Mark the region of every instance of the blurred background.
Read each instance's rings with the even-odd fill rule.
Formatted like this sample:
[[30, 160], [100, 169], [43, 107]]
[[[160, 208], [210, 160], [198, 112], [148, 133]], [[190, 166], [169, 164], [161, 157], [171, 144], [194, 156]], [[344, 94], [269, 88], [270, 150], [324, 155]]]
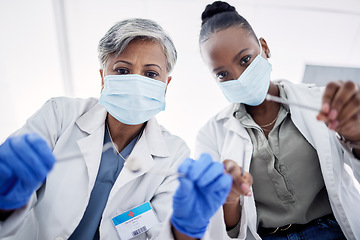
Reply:
[[[228, 104], [203, 62], [199, 53], [198, 38], [201, 23], [200, 16], [206, 5], [213, 1], [201, 0], [38, 0], [34, 1], [22, 0], [0, 0], [0, 144], [10, 134], [24, 124], [27, 118], [34, 114], [50, 97], [65, 96], [84, 98], [91, 97], [99, 97], [101, 79], [98, 71], [97, 46], [100, 39], [115, 22], [127, 18], [139, 17], [152, 19], [159, 23], [172, 37], [178, 52], [178, 61], [172, 74], [173, 79], [168, 87], [166, 111], [157, 116], [159, 122], [171, 132], [183, 138], [193, 150], [197, 130], [209, 119]], [[296, 83], [303, 82], [306, 66], [320, 66], [345, 68], [354, 70], [360, 68], [360, 0], [306, 0], [298, 1], [276, 0], [236, 0], [228, 2], [236, 7], [239, 13], [247, 19], [259, 37], [264, 37], [269, 44], [272, 56], [270, 60], [273, 66], [272, 79], [287, 79]], [[334, 80], [339, 80], [336, 75], [326, 74]]]

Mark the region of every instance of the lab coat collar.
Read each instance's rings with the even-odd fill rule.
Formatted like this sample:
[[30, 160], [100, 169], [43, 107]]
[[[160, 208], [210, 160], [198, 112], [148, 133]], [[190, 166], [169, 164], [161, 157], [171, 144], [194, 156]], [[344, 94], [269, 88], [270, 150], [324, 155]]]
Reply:
[[169, 152], [167, 144], [163, 136], [163, 130], [159, 124], [158, 123], [155, 117], [154, 117], [149, 120], [148, 121], [143, 133], [147, 140], [147, 144], [150, 151], [151, 155], [159, 157], [167, 157], [169, 156]]
[[91, 134], [104, 125], [107, 114], [107, 112], [105, 108], [101, 105], [98, 103], [92, 107], [89, 111], [80, 116], [76, 122], [76, 123], [81, 130], [89, 134]]
[[[155, 117], [152, 117], [147, 123], [142, 136], [143, 137], [147, 138], [147, 142], [150, 153], [152, 155], [160, 157], [169, 157], [169, 151], [167, 146], [162, 134], [162, 130]], [[95, 106], [79, 118], [76, 122], [80, 129], [85, 132], [91, 134], [101, 127], [103, 127], [106, 119], [107, 113], [106, 109], [100, 104], [96, 104]]]
[[237, 108], [237, 104], [230, 104], [227, 106], [221, 111], [216, 115], [216, 121], [220, 121], [224, 119], [228, 119], [232, 117], [230, 116], [233, 116], [233, 113], [236, 108]]
[[241, 126], [238, 121], [233, 115], [235, 108], [236, 110], [237, 105], [235, 104], [231, 104], [228, 106], [223, 110], [216, 116], [216, 121], [219, 122], [223, 122], [223, 126], [231, 131], [232, 131], [241, 136], [244, 138], [249, 139], [246, 129]]

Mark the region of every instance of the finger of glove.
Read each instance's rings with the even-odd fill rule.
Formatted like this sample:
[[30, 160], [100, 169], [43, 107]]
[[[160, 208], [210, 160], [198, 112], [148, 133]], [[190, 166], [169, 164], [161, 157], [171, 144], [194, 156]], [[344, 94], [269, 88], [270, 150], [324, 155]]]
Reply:
[[178, 172], [184, 174], [186, 177], [188, 173], [191, 168], [193, 163], [194, 163], [194, 160], [190, 158], [186, 158], [179, 167], [178, 170]]
[[13, 171], [18, 178], [27, 185], [36, 186], [41, 181], [43, 181], [48, 171], [44, 164], [42, 162], [37, 153], [30, 147], [24, 137], [19, 138], [13, 138], [9, 143], [11, 150], [9, 153], [9, 156], [12, 155], [12, 160], [8, 161], [10, 166], [12, 167]]
[[204, 171], [202, 175], [200, 175], [200, 176], [196, 182], [196, 185], [201, 188], [204, 187], [205, 187], [210, 184], [222, 175], [224, 171], [224, 165], [218, 162], [212, 162], [210, 166]]
[[223, 174], [210, 184], [206, 187], [206, 191], [208, 194], [208, 196], [212, 196], [214, 200], [216, 199], [222, 204], [224, 203], [232, 187], [232, 179], [231, 175], [227, 174]]
[[49, 171], [53, 166], [55, 162], [55, 158], [53, 154], [46, 141], [38, 135], [34, 133], [26, 135], [26, 139], [30, 147], [41, 157], [42, 161], [42, 162]]
[[0, 195], [4, 195], [3, 196], [7, 195], [10, 190], [14, 185], [16, 181], [16, 178], [10, 168], [4, 164], [3, 165], [0, 161]]
[[189, 169], [187, 177], [194, 181], [197, 181], [202, 174], [210, 167], [213, 161], [212, 160], [211, 156], [208, 154], [202, 154], [198, 160], [193, 162], [191, 169]]
[[179, 183], [180, 183], [174, 195], [174, 198], [181, 200], [189, 198], [192, 193], [192, 192], [194, 189], [194, 184], [191, 180], [184, 177], [180, 177], [179, 179]]
[[22, 177], [28, 177], [29, 181], [33, 181], [33, 176], [32, 178], [31, 174], [27, 168], [22, 164], [20, 159], [19, 159], [18, 155], [15, 154], [15, 152], [20, 151], [22, 151], [22, 149], [15, 149], [15, 151], [11, 145], [11, 143], [14, 139], [15, 138], [20, 138], [18, 137], [11, 137], [6, 140], [0, 147], [0, 159], [1, 163], [5, 165], [7, 168], [11, 170], [14, 178], [17, 178], [18, 175], [25, 175]]
[[16, 181], [13, 187], [9, 189], [9, 191], [6, 195], [0, 196], [0, 201], [1, 209], [7, 209], [7, 210], [20, 208], [26, 204], [31, 196], [33, 192], [33, 190], [26, 188], [23, 187], [21, 182], [20, 181]]

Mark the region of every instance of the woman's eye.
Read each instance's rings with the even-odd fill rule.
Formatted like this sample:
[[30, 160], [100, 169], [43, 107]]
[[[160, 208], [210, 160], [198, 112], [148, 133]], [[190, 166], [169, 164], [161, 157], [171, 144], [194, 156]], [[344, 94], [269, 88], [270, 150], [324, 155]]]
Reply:
[[129, 74], [130, 72], [128, 69], [124, 68], [118, 68], [114, 70], [121, 75], [124, 74]]
[[216, 78], [220, 80], [222, 80], [226, 78], [227, 74], [227, 72], [223, 72], [225, 71], [221, 72], [220, 72], [216, 74]]
[[240, 64], [240, 65], [244, 65], [248, 64], [251, 59], [251, 56], [248, 55], [246, 56], [245, 57], [241, 59]]
[[146, 77], [153, 78], [155, 78], [159, 76], [159, 74], [155, 72], [151, 71], [145, 73]]

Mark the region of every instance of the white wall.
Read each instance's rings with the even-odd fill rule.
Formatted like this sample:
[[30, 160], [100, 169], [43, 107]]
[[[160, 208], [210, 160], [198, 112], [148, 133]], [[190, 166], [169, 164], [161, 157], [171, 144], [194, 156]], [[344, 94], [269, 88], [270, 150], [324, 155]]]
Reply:
[[[158, 22], [172, 37], [179, 53], [178, 62], [172, 75], [173, 79], [167, 91], [167, 110], [158, 115], [158, 120], [169, 130], [185, 139], [192, 149], [197, 130], [212, 116], [226, 105], [227, 103], [201, 59], [197, 43], [200, 26], [200, 16], [205, 6], [213, 1], [194, 0], [65, 0], [65, 7], [75, 96], [80, 97], [99, 97], [100, 89], [100, 78], [98, 73], [97, 46], [99, 40], [114, 23], [125, 18], [134, 17], [150, 18]], [[301, 81], [305, 64], [360, 67], [360, 0], [307, 0], [299, 1], [273, 0], [233, 0], [228, 3], [235, 5], [237, 9], [252, 25], [258, 36], [266, 39], [271, 49], [274, 79], [285, 78], [295, 82]], [[0, 143], [12, 132], [23, 125], [28, 117], [36, 111], [48, 98], [64, 95], [52, 1], [48, 0], [29, 1], [25, 0], [0, 0]]]

